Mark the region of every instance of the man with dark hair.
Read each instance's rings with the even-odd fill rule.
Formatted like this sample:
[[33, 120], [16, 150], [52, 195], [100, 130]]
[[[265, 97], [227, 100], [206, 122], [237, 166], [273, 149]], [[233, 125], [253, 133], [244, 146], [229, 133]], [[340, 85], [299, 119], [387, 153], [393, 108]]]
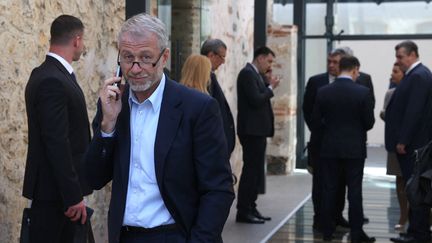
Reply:
[[356, 57], [346, 56], [339, 59], [340, 73], [333, 83], [319, 89], [317, 94], [311, 121], [312, 132], [319, 131], [321, 134], [319, 154], [322, 172], [323, 192], [322, 196], [323, 200], [321, 216], [321, 224], [324, 240], [331, 240], [336, 224], [334, 216], [336, 208], [337, 196], [341, 181], [339, 178], [345, 178], [348, 187], [349, 215], [351, 234], [351, 242], [374, 242], [375, 238], [368, 237], [362, 228], [363, 224], [362, 187], [363, 171], [366, 154], [366, 132], [374, 126], [373, 101], [369, 89], [354, 83], [359, 74], [360, 63]]
[[270, 220], [270, 217], [266, 217], [261, 215], [257, 208], [256, 202], [258, 195], [259, 184], [264, 176], [266, 143], [266, 138], [274, 135], [274, 117], [270, 101], [273, 96], [273, 89], [277, 87], [280, 81], [277, 79], [270, 79], [268, 87], [261, 76], [270, 70], [275, 55], [273, 51], [267, 47], [262, 47], [255, 50], [252, 63], [248, 63], [240, 72], [237, 79], [238, 108], [237, 127], [237, 131], [243, 151], [243, 168], [239, 184], [236, 222], [260, 224], [266, 220]]
[[[404, 41], [395, 46], [396, 56], [396, 61], [405, 75], [401, 82], [397, 87], [386, 109], [385, 120], [386, 149], [390, 152], [396, 152], [404, 181], [407, 182], [411, 176], [413, 172], [415, 161], [414, 151], [426, 145], [432, 138], [432, 75], [429, 69], [419, 61], [418, 47], [413, 41]], [[429, 242], [431, 238], [430, 231], [430, 208], [422, 205], [418, 206], [409, 204], [409, 226], [406, 235], [402, 235], [397, 238], [390, 238], [395, 242]]]
[[85, 204], [83, 197], [92, 193], [86, 182], [83, 169], [84, 165], [84, 155], [90, 140], [90, 135], [87, 111], [83, 92], [77, 82], [71, 65], [72, 61], [78, 61], [84, 50], [84, 26], [78, 18], [67, 15], [61, 15], [52, 22], [50, 47], [44, 63], [33, 70], [25, 90], [25, 95], [28, 123], [28, 130], [29, 142], [23, 189], [23, 196], [32, 200], [30, 212], [30, 236], [31, 242], [72, 242], [75, 231], [75, 220], [84, 225], [87, 216]]
[[225, 135], [227, 142], [229, 157], [234, 150], [235, 144], [235, 133], [234, 122], [232, 114], [230, 108], [220, 85], [217, 79], [215, 72], [221, 64], [225, 63], [227, 48], [224, 42], [219, 39], [207, 39], [203, 44], [201, 48], [201, 55], [207, 56], [211, 63], [212, 69], [210, 77], [211, 79], [209, 90], [209, 94], [218, 101], [219, 107], [221, 111], [222, 120], [224, 128]]
[[[311, 119], [317, 93], [320, 88], [333, 82], [340, 73], [340, 61], [343, 56], [352, 56], [353, 54], [352, 50], [348, 47], [341, 47], [335, 49], [330, 52], [327, 58], [327, 72], [315, 75], [309, 78], [304, 95], [302, 108], [305, 121], [307, 126], [311, 132], [309, 142], [307, 146], [308, 152], [308, 163], [313, 169], [312, 196], [312, 200], [314, 208], [313, 225], [313, 229], [320, 231], [321, 229], [320, 222], [322, 190], [322, 179], [319, 156], [321, 136], [321, 131], [319, 130], [312, 131], [311, 124]], [[343, 217], [343, 213], [345, 205], [346, 184], [343, 177], [341, 180], [339, 192], [337, 194], [335, 217], [336, 225], [346, 228], [349, 228], [349, 222]], [[372, 82], [370, 76], [370, 75], [360, 72], [359, 76], [354, 83], [369, 87], [374, 105], [375, 101]], [[364, 220], [366, 224], [370, 220], [366, 218]]]

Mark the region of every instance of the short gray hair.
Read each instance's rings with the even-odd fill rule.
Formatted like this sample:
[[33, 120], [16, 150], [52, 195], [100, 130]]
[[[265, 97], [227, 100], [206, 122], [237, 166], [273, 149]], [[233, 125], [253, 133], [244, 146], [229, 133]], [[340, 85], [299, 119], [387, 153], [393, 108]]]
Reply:
[[334, 56], [338, 55], [343, 56], [354, 56], [354, 54], [352, 50], [352, 49], [347, 46], [343, 46], [345, 47], [340, 47], [333, 50], [330, 54], [330, 56]]
[[168, 47], [168, 36], [165, 24], [161, 20], [156, 17], [143, 13], [134, 16], [128, 19], [122, 26], [120, 31], [118, 35], [118, 45], [120, 45], [122, 38], [125, 33], [129, 33], [135, 36], [142, 36], [146, 33], [150, 32], [156, 35], [158, 39], [158, 43], [161, 50]]
[[221, 47], [225, 49], [227, 49], [227, 47], [225, 43], [222, 40], [218, 39], [207, 39], [203, 44], [200, 51], [201, 55], [207, 56], [208, 54], [208, 53], [212, 52], [216, 54], [218, 54], [218, 52]]

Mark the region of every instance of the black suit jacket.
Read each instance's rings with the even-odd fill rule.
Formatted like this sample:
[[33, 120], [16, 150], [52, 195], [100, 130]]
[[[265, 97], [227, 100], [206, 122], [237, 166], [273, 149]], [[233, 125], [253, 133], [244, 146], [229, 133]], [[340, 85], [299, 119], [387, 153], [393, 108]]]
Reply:
[[[231, 171], [219, 108], [216, 100], [207, 95], [179, 84], [167, 78], [165, 86], [156, 136], [154, 152], [156, 177], [160, 192], [165, 205], [173, 218], [190, 242], [219, 242], [221, 238], [221, 233], [229, 212], [234, 196], [232, 182]], [[128, 100], [129, 92], [124, 92], [122, 99], [122, 109], [117, 120], [114, 138], [102, 138], [100, 129], [101, 110], [99, 106], [93, 125], [95, 129], [87, 158], [89, 183], [96, 189], [100, 189], [112, 180], [112, 191], [108, 218], [109, 242], [118, 242], [123, 221], [128, 184], [130, 157], [130, 113]]]
[[61, 63], [52, 57], [47, 56], [45, 62], [40, 66], [34, 69], [26, 86], [25, 95], [28, 123], [28, 130], [29, 142], [23, 189], [23, 196], [35, 200], [46, 200], [62, 202], [65, 208], [77, 204], [83, 199], [83, 195], [89, 195], [92, 191], [84, 180], [83, 170], [84, 166], [84, 156], [90, 141], [89, 123], [84, 96], [81, 89]]
[[416, 149], [426, 145], [428, 141], [432, 139], [431, 135], [432, 131], [432, 75], [430, 71], [426, 66], [420, 64], [408, 73], [397, 87], [387, 107], [385, 117], [385, 132], [386, 150], [395, 152], [397, 143], [405, 144], [407, 152], [411, 153]]
[[247, 135], [271, 137], [274, 133], [274, 116], [270, 100], [274, 95], [271, 89], [266, 86], [262, 78], [255, 70], [252, 65], [248, 63], [240, 72], [237, 79], [238, 110], [237, 123], [237, 131], [238, 135]]
[[233, 117], [230, 108], [223, 92], [218, 82], [215, 74], [211, 72], [211, 81], [210, 85], [209, 90], [210, 95], [217, 100], [220, 108], [223, 125], [228, 148], [228, 153], [230, 156], [234, 149], [235, 145], [235, 130]]
[[[329, 76], [328, 72], [310, 77], [307, 83], [304, 95], [302, 108], [304, 117], [306, 124], [311, 132], [310, 143], [309, 149], [313, 151], [319, 150], [320, 138], [320, 130], [312, 131], [312, 114], [314, 107], [316, 96], [319, 89], [324, 86], [329, 84]], [[370, 89], [373, 104], [373, 108], [375, 104], [375, 100], [373, 86], [370, 74], [360, 72], [360, 75], [357, 79], [355, 83], [362, 85]]]
[[320, 153], [321, 158], [335, 158], [360, 159], [366, 157], [366, 132], [372, 128], [374, 123], [373, 102], [369, 89], [354, 83], [351, 79], [345, 78], [337, 78], [333, 83], [319, 89], [317, 94], [312, 117], [312, 131], [320, 130], [322, 134]]
[[370, 75], [366, 73], [361, 72], [360, 71], [359, 76], [356, 81], [356, 83], [360, 84], [366, 87], [370, 90], [373, 101], [374, 108], [375, 106], [375, 102], [374, 89], [371, 77]]

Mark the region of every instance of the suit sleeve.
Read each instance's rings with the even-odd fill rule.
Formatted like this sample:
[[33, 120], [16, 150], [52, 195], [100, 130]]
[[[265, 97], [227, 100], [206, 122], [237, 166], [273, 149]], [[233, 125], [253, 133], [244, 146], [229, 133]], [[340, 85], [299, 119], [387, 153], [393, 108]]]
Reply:
[[410, 95], [407, 98], [407, 103], [402, 123], [400, 129], [400, 135], [398, 143], [409, 145], [412, 140], [412, 137], [416, 132], [423, 116], [428, 107], [425, 107], [427, 103], [430, 93], [430, 89], [426, 83], [426, 80], [418, 74], [413, 73], [409, 80], [405, 80], [404, 82], [408, 82], [409, 86], [410, 87], [406, 87], [410, 89], [409, 93], [414, 95]]
[[97, 108], [97, 112], [92, 124], [93, 131], [94, 135], [87, 152], [86, 159], [86, 165], [87, 179], [91, 187], [98, 190], [102, 188], [112, 179], [113, 167], [113, 153], [114, 145], [116, 137], [103, 138], [101, 134], [101, 130], [100, 125], [102, 117], [102, 110], [100, 100], [98, 100]]
[[267, 105], [270, 98], [274, 96], [273, 91], [267, 87], [261, 91], [257, 84], [262, 80], [257, 80], [257, 76], [251, 71], [240, 71], [238, 79], [238, 87], [245, 95], [247, 102], [252, 106], [258, 108]]
[[363, 108], [363, 117], [362, 115], [364, 127], [366, 131], [372, 129], [373, 126], [375, 122], [374, 113], [374, 101], [371, 93], [369, 92], [367, 92], [365, 96]]
[[38, 99], [36, 107], [39, 116], [38, 118], [41, 129], [42, 141], [45, 145], [48, 161], [51, 166], [65, 206], [66, 208], [82, 201], [83, 197], [77, 172], [74, 167], [72, 156], [71, 146], [69, 138], [69, 126], [68, 101], [65, 88], [59, 80], [53, 78], [49, 78], [41, 82], [38, 91]]
[[313, 106], [315, 101], [316, 91], [317, 90], [312, 87], [313, 85], [310, 78], [307, 83], [304, 95], [302, 108], [303, 112], [303, 114], [307, 127], [308, 125], [309, 130], [312, 130], [312, 118]]
[[197, 216], [195, 223], [192, 227], [190, 242], [215, 242], [220, 241], [220, 237], [223, 227], [228, 216], [231, 205], [234, 198], [234, 194], [232, 184], [231, 168], [229, 162], [226, 143], [225, 141], [220, 113], [217, 103], [214, 99], [209, 99], [201, 113], [195, 126], [193, 131], [194, 161], [197, 177], [198, 190], [200, 197]]

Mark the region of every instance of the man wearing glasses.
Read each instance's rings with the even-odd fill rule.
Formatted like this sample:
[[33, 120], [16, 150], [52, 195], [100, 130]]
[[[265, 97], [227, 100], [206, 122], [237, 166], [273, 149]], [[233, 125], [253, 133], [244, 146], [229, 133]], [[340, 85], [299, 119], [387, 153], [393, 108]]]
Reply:
[[233, 117], [229, 106], [225, 96], [219, 83], [216, 76], [215, 72], [221, 64], [225, 63], [225, 60], [227, 48], [224, 42], [219, 39], [207, 39], [203, 44], [201, 48], [201, 55], [207, 56], [211, 63], [212, 67], [212, 71], [210, 76], [211, 80], [209, 90], [210, 95], [218, 101], [221, 112], [222, 119], [225, 135], [227, 142], [229, 157], [234, 150], [235, 144], [235, 130]]
[[178, 84], [164, 75], [163, 70], [169, 57], [168, 38], [164, 25], [158, 18], [143, 14], [139, 14], [127, 20], [121, 29], [118, 37], [119, 61], [123, 75], [127, 81], [126, 85], [113, 86], [122, 79], [115, 77], [106, 79], [100, 93], [100, 100], [97, 113], [93, 122], [94, 134], [87, 157], [89, 171], [88, 175], [90, 183], [95, 189], [100, 189], [112, 180], [111, 200], [108, 219], [109, 229], [109, 242], [147, 242], [151, 243], [170, 242], [222, 242], [221, 233], [234, 197], [230, 166], [220, 113], [217, 102], [209, 96]]

